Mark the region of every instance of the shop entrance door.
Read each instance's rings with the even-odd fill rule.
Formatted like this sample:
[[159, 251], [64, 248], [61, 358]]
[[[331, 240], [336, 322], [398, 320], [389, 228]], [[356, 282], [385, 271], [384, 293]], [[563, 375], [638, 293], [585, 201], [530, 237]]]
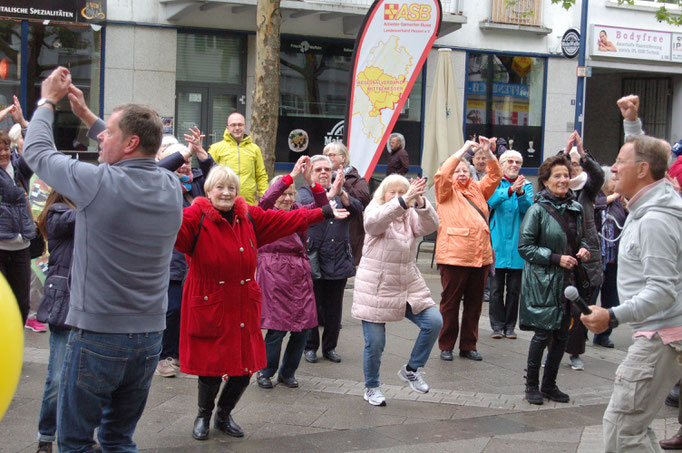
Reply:
[[176, 87], [176, 125], [175, 135], [179, 141], [184, 143], [184, 135], [190, 127], [198, 126], [202, 133], [206, 135], [203, 145], [206, 150], [214, 143], [222, 140], [226, 127], [228, 114], [237, 111], [244, 114], [244, 94], [225, 87], [207, 84], [178, 83]]

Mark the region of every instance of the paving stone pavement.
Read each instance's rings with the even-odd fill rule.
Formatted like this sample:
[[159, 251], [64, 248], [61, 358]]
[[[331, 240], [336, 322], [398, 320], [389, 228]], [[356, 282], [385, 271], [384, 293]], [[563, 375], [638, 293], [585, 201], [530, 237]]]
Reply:
[[[584, 356], [586, 371], [573, 371], [564, 363], [558, 377], [558, 385], [572, 397], [569, 404], [547, 403], [541, 406], [530, 405], [523, 400], [525, 362], [531, 333], [517, 330], [518, 340], [492, 340], [486, 303], [480, 323], [478, 349], [484, 360], [476, 362], [456, 357], [453, 362], [440, 361], [436, 345], [425, 368], [425, 378], [432, 388], [428, 394], [415, 393], [395, 374], [407, 359], [419, 330], [407, 320], [387, 324], [387, 342], [381, 369], [382, 388], [387, 398], [387, 407], [372, 407], [363, 400], [362, 350], [364, 346], [361, 323], [351, 318], [352, 289], [347, 289], [344, 300], [343, 328], [337, 350], [344, 360], [339, 365], [322, 359], [314, 365], [302, 360], [297, 375], [301, 387], [293, 390], [279, 385], [270, 390], [259, 389], [253, 381], [233, 415], [246, 432], [244, 439], [232, 439], [212, 429], [209, 441], [200, 442], [192, 439], [190, 433], [196, 410], [196, 377], [182, 374], [173, 379], [154, 377], [148, 401], [134, 438], [141, 452], [338, 452], [355, 451], [396, 453], [434, 452], [564, 452], [587, 453], [603, 451], [601, 417], [610, 397], [614, 373], [631, 341], [628, 327], [617, 328], [612, 336], [617, 348], [609, 349], [588, 345]], [[11, 405], [0, 425], [0, 452], [36, 452], [36, 432], [48, 355], [48, 335], [27, 331], [21, 382]], [[663, 406], [652, 427], [659, 438], [668, 437], [678, 430], [677, 411]], [[430, 255], [421, 254], [419, 265], [437, 303], [440, 299], [440, 279], [437, 271], [429, 267]]]

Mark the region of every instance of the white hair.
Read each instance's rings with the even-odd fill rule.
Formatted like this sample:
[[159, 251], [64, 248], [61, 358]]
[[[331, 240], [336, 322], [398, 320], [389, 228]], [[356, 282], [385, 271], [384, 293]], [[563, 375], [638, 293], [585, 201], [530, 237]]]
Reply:
[[233, 185], [236, 187], [238, 196], [240, 189], [240, 179], [231, 168], [221, 165], [214, 165], [206, 178], [204, 186], [204, 191], [207, 193], [214, 188], [217, 184], [221, 182], [227, 185]]
[[392, 138], [396, 138], [400, 141], [401, 147], [401, 148], [405, 149], [406, 143], [404, 136], [402, 134], [394, 132], [395, 133], [390, 134], [390, 135], [386, 143], [387, 149], [389, 152], [393, 152], [390, 146], [390, 142]]
[[20, 124], [16, 123], [10, 128], [10, 129], [8, 133], [9, 138], [11, 142], [11, 146], [16, 149], [16, 144], [21, 137], [22, 137], [22, 133], [21, 131], [22, 129]]
[[312, 166], [315, 162], [323, 160], [327, 162], [330, 168], [332, 167], [332, 163], [328, 156], [322, 155], [315, 155], [313, 156], [312, 156], [310, 161], [311, 165]]
[[380, 185], [375, 192], [373, 196], [373, 201], [380, 205], [384, 204], [385, 193], [390, 186], [399, 185], [403, 187], [406, 191], [409, 190], [410, 184], [409, 180], [403, 176], [398, 174], [391, 174], [383, 179]]
[[518, 151], [512, 150], [511, 149], [506, 151], [499, 157], [499, 162], [501, 166], [507, 159], [514, 157], [521, 161], [521, 165], [523, 162], [523, 156]]

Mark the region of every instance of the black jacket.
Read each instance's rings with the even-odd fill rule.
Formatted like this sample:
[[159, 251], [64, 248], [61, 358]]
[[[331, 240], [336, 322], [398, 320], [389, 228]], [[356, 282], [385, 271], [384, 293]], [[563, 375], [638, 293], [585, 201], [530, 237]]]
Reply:
[[44, 285], [44, 293], [37, 314], [37, 319], [41, 322], [45, 322], [54, 327], [67, 327], [65, 323], [69, 308], [70, 290], [70, 271], [74, 246], [74, 236], [76, 216], [76, 210], [63, 203], [55, 203], [49, 208], [47, 216], [47, 238], [49, 254], [48, 268]]
[[31, 213], [26, 191], [30, 190], [30, 178], [34, 173], [22, 157], [13, 150], [11, 157], [11, 164], [14, 169], [14, 180], [4, 169], [0, 168], [0, 240], [14, 239], [20, 233], [25, 240], [33, 239], [36, 235], [35, 226]]
[[[308, 230], [308, 250], [315, 248], [319, 249], [319, 262], [323, 280], [338, 280], [355, 276], [355, 267], [349, 237], [349, 223], [356, 217], [361, 215], [363, 208], [361, 202], [349, 195], [350, 206], [343, 206], [340, 197], [334, 198], [337, 206], [347, 209], [351, 214], [348, 218], [341, 220], [332, 218], [310, 226]], [[314, 203], [314, 199], [309, 186], [305, 185], [298, 189], [297, 199], [302, 204]]]

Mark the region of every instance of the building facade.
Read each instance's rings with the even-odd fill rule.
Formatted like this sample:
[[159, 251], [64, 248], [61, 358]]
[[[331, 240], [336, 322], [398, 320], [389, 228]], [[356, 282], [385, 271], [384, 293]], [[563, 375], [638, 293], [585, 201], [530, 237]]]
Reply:
[[[29, 116], [39, 94], [40, 82], [57, 64], [69, 67], [77, 85], [84, 89], [89, 105], [106, 118], [119, 103], [132, 102], [151, 104], [163, 117], [168, 131], [179, 137], [194, 124], [207, 134], [205, 147], [222, 139], [228, 114], [234, 110], [244, 113], [249, 124], [254, 86], [256, 0], [83, 0], [75, 9], [75, 18], [66, 17], [55, 4], [79, 2], [35, 0], [0, 0], [0, 96], [0, 104], [11, 102], [11, 95], [19, 96]], [[561, 50], [561, 38], [568, 29], [580, 29], [580, 2], [568, 11], [546, 0], [441, 0], [443, 12], [442, 30], [394, 129], [405, 135], [413, 172], [419, 172], [425, 118], [440, 46], [451, 48], [461, 104], [459, 113], [466, 138], [480, 134], [502, 137], [525, 157], [524, 169], [532, 175], [545, 157], [562, 149], [574, 127], [577, 58], [565, 58]], [[682, 46], [674, 27], [656, 23], [650, 1], [638, 0], [635, 6], [622, 7], [614, 0], [591, 1], [587, 38], [589, 77], [586, 84], [585, 143], [603, 163], [611, 163], [623, 138], [616, 98], [632, 91], [642, 95], [646, 131], [673, 141], [680, 139], [682, 117], [680, 56], [672, 50], [674, 42]], [[301, 153], [318, 154], [326, 143], [342, 138], [351, 58], [355, 37], [372, 0], [282, 0], [281, 87], [276, 169], [286, 171]], [[597, 46], [601, 30], [607, 32], [611, 41], [626, 34], [645, 29], [650, 39], [669, 39], [670, 46], [667, 55], [627, 53], [623, 42], [621, 52], [606, 53]], [[95, 149], [65, 103], [58, 110], [59, 146], [64, 149]], [[52, 12], [47, 17], [27, 17], [14, 11], [31, 3], [52, 5]], [[92, 4], [99, 15], [84, 12]], [[308, 137], [303, 144], [297, 138], [304, 132]], [[383, 173], [383, 157], [375, 173]]]

